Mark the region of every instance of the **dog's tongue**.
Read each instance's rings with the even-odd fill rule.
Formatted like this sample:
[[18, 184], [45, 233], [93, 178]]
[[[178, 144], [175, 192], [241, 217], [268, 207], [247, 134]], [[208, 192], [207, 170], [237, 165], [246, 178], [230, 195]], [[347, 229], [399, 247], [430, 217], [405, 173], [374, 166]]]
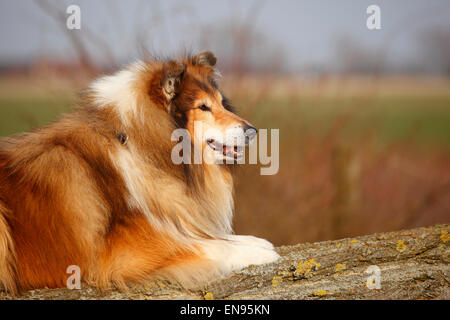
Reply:
[[238, 154], [237, 155], [238, 150], [237, 146], [231, 147], [231, 146], [229, 147], [225, 145], [223, 145], [223, 154], [226, 155], [230, 155], [234, 157], [235, 158], [237, 158]]
[[223, 153], [224, 155], [231, 154], [233, 153], [233, 149], [232, 148], [225, 145], [223, 145]]

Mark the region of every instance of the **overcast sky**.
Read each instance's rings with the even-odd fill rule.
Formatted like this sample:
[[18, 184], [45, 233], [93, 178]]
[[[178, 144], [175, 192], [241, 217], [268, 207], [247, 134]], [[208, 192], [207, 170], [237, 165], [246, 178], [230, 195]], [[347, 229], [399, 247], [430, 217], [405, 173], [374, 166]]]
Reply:
[[[72, 32], [92, 32], [98, 40], [84, 40], [97, 59], [103, 59], [102, 44], [107, 43], [117, 60], [126, 61], [135, 59], [138, 55], [136, 40], [138, 36], [145, 38], [146, 44], [154, 52], [170, 55], [181, 48], [202, 49], [214, 49], [227, 43], [219, 36], [207, 44], [213, 48], [204, 48], [200, 39], [207, 38], [211, 30], [229, 27], [247, 22], [272, 46], [283, 49], [289, 67], [301, 67], [308, 64], [330, 64], [335, 56], [337, 40], [343, 37], [354, 39], [364, 47], [374, 51], [389, 42], [388, 56], [393, 61], [402, 61], [413, 58], [420, 49], [420, 33], [434, 26], [450, 29], [450, 0], [444, 0], [313, 0], [309, 1], [297, 0], [258, 0], [261, 5], [255, 5], [255, 1], [245, 0], [216, 1], [208, 0], [181, 1], [175, 0], [148, 1], [142, 0], [117, 1], [113, 0], [74, 0], [52, 2], [63, 12], [69, 4], [78, 4], [81, 9], [81, 29]], [[74, 56], [62, 23], [55, 23], [33, 0], [0, 0], [0, 63], [24, 61], [48, 54], [56, 58], [66, 58]], [[381, 9], [381, 30], [369, 30], [366, 26], [366, 7], [376, 3]]]

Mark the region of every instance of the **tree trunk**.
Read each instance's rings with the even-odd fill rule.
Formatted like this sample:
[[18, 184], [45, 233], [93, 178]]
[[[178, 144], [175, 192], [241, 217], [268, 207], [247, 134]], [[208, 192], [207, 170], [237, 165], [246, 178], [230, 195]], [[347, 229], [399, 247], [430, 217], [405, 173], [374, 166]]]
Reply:
[[[179, 289], [176, 285], [159, 282], [154, 282], [131, 288], [129, 292], [110, 290], [101, 292], [94, 288], [83, 286], [82, 290], [56, 289], [52, 290], [46, 289], [29, 291], [19, 298], [24, 299], [450, 299], [450, 225], [435, 225], [437, 226], [394, 232], [377, 234], [350, 239], [284, 246], [276, 248], [282, 257], [275, 263], [259, 266], [253, 266], [232, 274], [228, 277], [209, 284], [202, 290], [191, 291]], [[0, 292], [0, 299], [12, 299], [12, 297]]]

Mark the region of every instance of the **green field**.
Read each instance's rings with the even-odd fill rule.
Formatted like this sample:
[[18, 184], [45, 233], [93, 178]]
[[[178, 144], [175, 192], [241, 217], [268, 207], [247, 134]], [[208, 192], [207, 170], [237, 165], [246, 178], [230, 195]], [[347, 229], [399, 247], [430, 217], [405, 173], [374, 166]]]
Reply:
[[[395, 94], [365, 95], [361, 91], [354, 94], [327, 94], [302, 91], [277, 95], [265, 94], [257, 95], [240, 87], [237, 91], [227, 90], [239, 114], [258, 128], [280, 129], [280, 171], [274, 176], [260, 176], [258, 166], [244, 166], [236, 176], [236, 211], [235, 228], [237, 233], [258, 235], [277, 244], [285, 244], [339, 238], [424, 225], [448, 222], [449, 203], [445, 199], [445, 187], [450, 179], [449, 161], [450, 151], [450, 96], [442, 88], [433, 92], [429, 89], [419, 92], [415, 89], [395, 90]], [[75, 105], [74, 90], [69, 85], [58, 91], [46, 91], [20, 82], [4, 85], [0, 82], [0, 137], [31, 130], [52, 122]], [[351, 215], [340, 229], [335, 224], [344, 211]], [[342, 203], [348, 205], [343, 212]]]
[[[284, 99], [269, 99], [261, 101], [250, 111], [240, 108], [243, 115], [260, 128], [279, 128], [281, 139], [289, 142], [307, 133], [317, 135], [325, 134], [340, 117], [345, 117], [345, 121], [340, 132], [346, 139], [357, 140], [370, 134], [376, 136], [378, 140], [385, 143], [406, 141], [410, 143], [438, 147], [450, 147], [450, 97], [380, 97], [369, 101], [346, 98], [317, 98], [299, 98], [293, 101]], [[69, 111], [75, 102], [70, 99], [59, 97], [0, 97], [0, 136], [5, 136], [21, 132], [28, 131], [51, 122], [58, 118], [62, 113]], [[236, 101], [238, 107], [247, 105], [246, 100]]]
[[62, 113], [70, 111], [73, 102], [63, 98], [23, 98], [19, 96], [15, 98], [9, 97], [0, 97], [0, 136], [7, 136], [16, 133], [25, 132], [50, 123], [59, 117]]
[[[280, 128], [280, 136], [288, 143], [306, 134], [317, 136], [324, 135], [335, 126], [337, 122], [342, 121], [339, 132], [342, 137], [349, 141], [359, 142], [369, 135], [373, 136], [382, 143], [404, 143], [441, 148], [450, 148], [450, 97], [381, 97], [369, 101], [365, 100], [342, 98], [327, 99], [301, 98], [293, 102], [281, 99], [264, 101], [256, 106], [250, 114], [246, 115], [256, 126], [264, 128]], [[243, 100], [242, 105], [246, 105]]]

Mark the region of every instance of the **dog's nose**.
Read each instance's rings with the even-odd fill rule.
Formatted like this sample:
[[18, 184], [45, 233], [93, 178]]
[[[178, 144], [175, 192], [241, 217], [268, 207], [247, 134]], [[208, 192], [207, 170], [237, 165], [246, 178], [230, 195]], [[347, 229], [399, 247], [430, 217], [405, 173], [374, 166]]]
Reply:
[[252, 141], [255, 137], [257, 133], [257, 129], [256, 128], [252, 126], [247, 124], [246, 126], [245, 124], [244, 131], [245, 135], [247, 144]]

